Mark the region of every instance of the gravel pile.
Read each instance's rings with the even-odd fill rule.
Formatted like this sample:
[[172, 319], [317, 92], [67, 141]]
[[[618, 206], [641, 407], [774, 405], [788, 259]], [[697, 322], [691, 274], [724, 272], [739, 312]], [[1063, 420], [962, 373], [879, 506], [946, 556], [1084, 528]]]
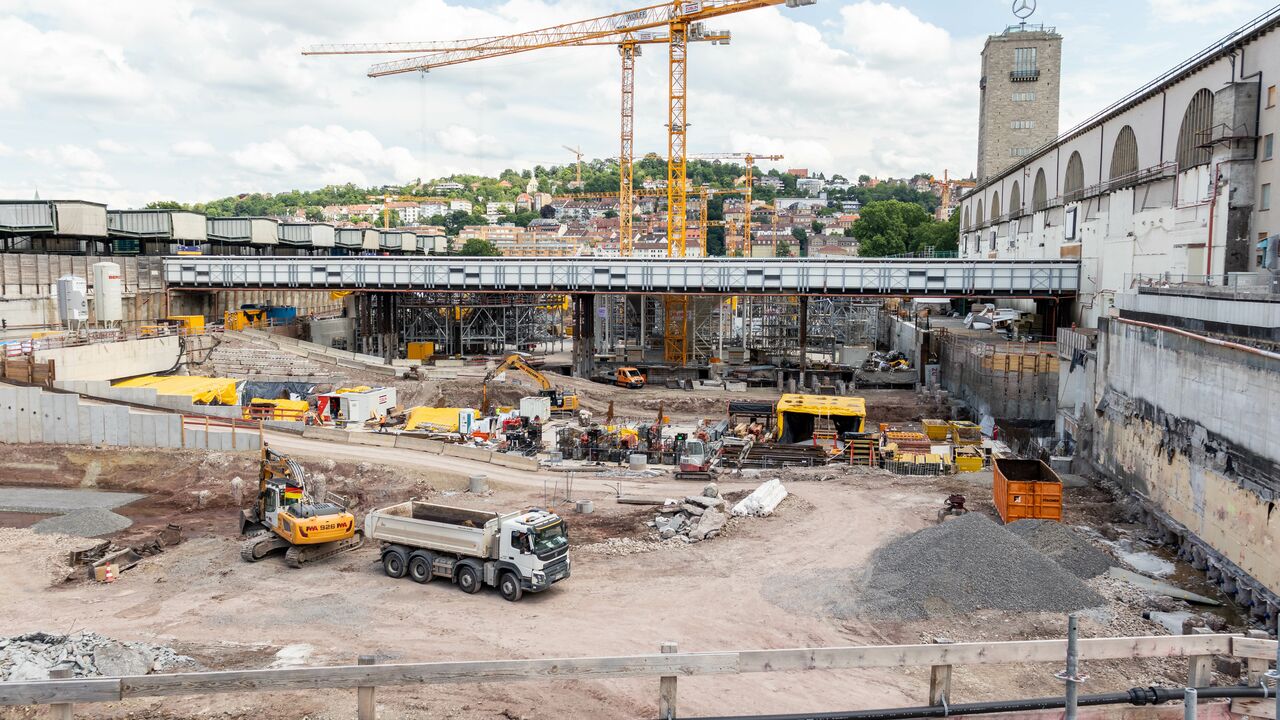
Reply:
[[110, 677], [141, 675], [196, 664], [192, 658], [179, 654], [167, 647], [134, 642], [122, 642], [93, 633], [78, 633], [71, 635], [59, 635], [38, 632], [11, 637], [0, 637], [0, 681], [40, 680], [49, 678], [49, 672], [54, 669], [71, 669], [75, 677], [105, 676]]
[[1004, 527], [1056, 562], [1064, 569], [1082, 579], [1089, 579], [1105, 573], [1115, 563], [1109, 554], [1092, 544], [1088, 539], [1067, 526], [1055, 521], [1028, 519], [1009, 523]]
[[31, 526], [32, 531], [42, 534], [59, 534], [83, 537], [96, 537], [117, 532], [131, 526], [133, 522], [128, 518], [103, 508], [86, 508], [42, 520]]
[[1022, 612], [1066, 612], [1104, 605], [1104, 599], [1069, 572], [1015, 534], [978, 513], [971, 513], [892, 541], [876, 551], [862, 580], [862, 606], [867, 613], [910, 619], [955, 615], [989, 609]]

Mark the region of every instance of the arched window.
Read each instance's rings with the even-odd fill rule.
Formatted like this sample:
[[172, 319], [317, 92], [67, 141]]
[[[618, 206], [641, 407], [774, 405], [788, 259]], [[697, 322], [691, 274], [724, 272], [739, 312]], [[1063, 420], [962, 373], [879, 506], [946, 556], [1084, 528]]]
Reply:
[[963, 219], [963, 226], [966, 230], [972, 228], [971, 222], [970, 211], [969, 205], [964, 208]]
[[1083, 188], [1084, 180], [1084, 171], [1082, 158], [1078, 152], [1073, 152], [1069, 159], [1063, 184], [1065, 198], [1069, 200], [1078, 195]]
[[1138, 159], [1138, 151], [1136, 137], [1131, 126], [1126, 125], [1120, 131], [1114, 143], [1109, 178], [1113, 180], [1136, 174], [1139, 168]]
[[1012, 215], [1016, 216], [1020, 214], [1021, 206], [1021, 200], [1019, 183], [1015, 181], [1012, 186], [1009, 198], [1009, 211]]
[[996, 220], [1002, 215], [1001, 200], [999, 192], [998, 190], [993, 193], [991, 204], [991, 217], [994, 222]]
[[1038, 211], [1047, 208], [1047, 188], [1044, 170], [1040, 169], [1037, 173], [1034, 183], [1033, 190], [1033, 210]]
[[976, 226], [980, 228], [983, 226], [985, 217], [984, 214], [984, 204], [981, 198], [978, 201], [976, 213]]
[[1193, 96], [1184, 114], [1179, 133], [1176, 159], [1179, 171], [1184, 171], [1196, 166], [1210, 163], [1211, 153], [1207, 147], [1198, 146], [1208, 138], [1202, 134], [1209, 130], [1212, 124], [1213, 106], [1213, 94], [1207, 89], [1202, 89]]

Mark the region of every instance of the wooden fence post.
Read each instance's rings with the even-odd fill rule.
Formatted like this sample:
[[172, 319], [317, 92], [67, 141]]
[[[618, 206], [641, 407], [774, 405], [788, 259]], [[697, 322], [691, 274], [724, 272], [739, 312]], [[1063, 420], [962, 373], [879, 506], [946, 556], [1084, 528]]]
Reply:
[[[375, 720], [376, 713], [375, 692], [375, 687], [360, 686], [357, 690], [358, 700], [358, 720]], [[374, 665], [377, 661], [376, 657], [372, 655], [361, 655], [358, 659], [358, 665]]]
[[[1251, 687], [1258, 687], [1269, 667], [1268, 660], [1261, 658], [1248, 658], [1246, 667], [1247, 677], [1247, 684]], [[1249, 630], [1247, 634], [1248, 638], [1260, 639], [1264, 640], [1269, 639], [1269, 635], [1266, 631], [1260, 630]]]
[[[70, 703], [59, 703], [50, 705], [51, 713], [51, 717], [55, 720], [72, 720], [73, 716], [73, 705]], [[72, 669], [67, 668], [56, 669], [50, 670], [49, 675], [51, 679], [68, 679], [73, 677]]]
[[[1187, 687], [1194, 688], [1208, 687], [1212, 684], [1213, 656], [1209, 655], [1193, 655], [1188, 658], [1188, 676]], [[1202, 635], [1211, 633], [1210, 629], [1203, 627], [1192, 628], [1192, 634]]]
[[[659, 720], [674, 720], [677, 716], [677, 676], [660, 676]], [[677, 652], [677, 644], [673, 642], [663, 642], [660, 647], [660, 652], [664, 654], [673, 654]]]
[[[928, 704], [936, 706], [951, 702], [951, 691], [950, 693], [952, 665], [933, 665], [931, 669]], [[942, 638], [935, 638], [935, 644], [951, 644], [953, 640]]]

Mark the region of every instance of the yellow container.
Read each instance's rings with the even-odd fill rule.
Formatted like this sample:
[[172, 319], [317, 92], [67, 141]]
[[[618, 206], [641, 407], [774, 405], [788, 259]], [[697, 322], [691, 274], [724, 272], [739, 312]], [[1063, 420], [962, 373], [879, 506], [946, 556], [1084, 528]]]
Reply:
[[169, 321], [177, 323], [183, 334], [191, 335], [194, 334], [204, 334], [205, 320], [202, 315], [172, 315], [167, 318]]
[[434, 342], [409, 342], [407, 345], [407, 359], [412, 360], [425, 360], [431, 358], [434, 354]]
[[921, 422], [922, 427], [930, 440], [939, 442], [946, 441], [949, 436], [951, 427], [947, 421], [938, 419], [923, 419]]
[[955, 449], [955, 463], [957, 472], [976, 472], [982, 470], [984, 464], [984, 460], [981, 453], [971, 446], [960, 446]]
[[977, 425], [973, 423], [965, 421], [951, 421], [950, 425], [955, 443], [961, 445], [976, 445], [981, 444], [982, 440], [981, 428]]

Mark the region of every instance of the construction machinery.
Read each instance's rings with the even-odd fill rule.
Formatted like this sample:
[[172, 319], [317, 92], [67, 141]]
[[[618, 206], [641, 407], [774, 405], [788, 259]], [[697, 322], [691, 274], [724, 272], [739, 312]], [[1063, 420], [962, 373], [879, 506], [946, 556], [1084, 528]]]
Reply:
[[262, 448], [257, 496], [251, 508], [240, 510], [240, 533], [246, 536], [240, 551], [242, 559], [248, 562], [256, 562], [279, 550], [284, 550], [287, 564], [294, 568], [361, 547], [364, 542], [364, 531], [358, 528], [354, 515], [346, 510], [343, 499], [330, 494], [318, 500], [308, 491], [305, 473], [297, 462], [272, 450], [264, 443]]
[[[721, 153], [699, 154], [691, 157], [696, 159], [715, 160], [742, 160], [745, 166], [744, 181], [744, 208], [743, 231], [743, 251], [749, 254], [751, 246], [752, 211], [753, 197], [754, 167], [757, 160], [779, 161], [785, 157], [780, 154], [769, 154], [744, 152], [742, 153]], [[705, 208], [703, 215], [705, 220]]]
[[487, 414], [489, 410], [489, 401], [487, 395], [489, 383], [497, 376], [509, 370], [517, 370], [532, 378], [539, 387], [539, 395], [550, 399], [551, 413], [576, 413], [579, 409], [579, 400], [576, 393], [562, 391], [551, 383], [541, 372], [534, 368], [520, 354], [512, 354], [486, 375], [482, 383], [482, 397], [481, 412]]

